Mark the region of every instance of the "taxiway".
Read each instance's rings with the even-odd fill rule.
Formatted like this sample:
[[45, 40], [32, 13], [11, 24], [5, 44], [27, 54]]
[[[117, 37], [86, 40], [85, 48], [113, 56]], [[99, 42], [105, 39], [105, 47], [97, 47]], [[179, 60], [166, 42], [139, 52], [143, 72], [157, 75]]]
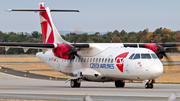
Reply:
[[180, 100], [180, 84], [154, 84], [154, 89], [145, 89], [143, 83], [126, 83], [125, 88], [115, 88], [114, 83], [110, 82], [105, 83], [89, 82], [82, 82], [82, 84], [80, 88], [71, 88], [69, 83], [65, 83], [65, 80], [45, 80], [28, 78], [16, 76], [0, 72], [0, 98], [11, 99], [32, 99], [61, 100], [77, 100], [82, 101], [84, 97], [88, 94], [93, 100], [97, 101], [108, 101], [112, 100], [119, 101], [143, 100], [141, 101], [148, 100], [146, 101], [155, 100], [159, 100], [164, 101], [168, 98], [170, 94], [174, 92], [177, 95], [176, 100]]

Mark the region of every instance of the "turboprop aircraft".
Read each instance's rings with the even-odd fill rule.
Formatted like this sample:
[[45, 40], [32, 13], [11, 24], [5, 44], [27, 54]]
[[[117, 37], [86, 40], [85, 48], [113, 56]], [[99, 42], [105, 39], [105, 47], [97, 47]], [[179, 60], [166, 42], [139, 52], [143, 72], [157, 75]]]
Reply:
[[0, 47], [5, 47], [6, 51], [11, 47], [23, 48], [25, 52], [30, 48], [41, 49], [43, 50], [43, 52], [39, 52], [35, 55], [44, 62], [56, 70], [64, 74], [72, 76], [73, 77], [65, 81], [67, 82], [70, 81], [70, 87], [80, 87], [82, 79], [83, 80], [99, 82], [106, 82], [115, 81], [115, 87], [125, 87], [125, 80], [131, 80], [146, 81], [145, 88], [153, 88], [153, 84], [155, 81], [155, 79], [162, 75], [163, 71], [163, 66], [160, 59], [168, 56], [165, 54], [166, 50], [162, 47], [176, 47], [180, 45], [176, 43], [155, 43], [157, 44], [149, 43], [71, 43], [66, 41], [61, 37], [52, 21], [51, 17], [50, 12], [79, 12], [79, 10], [51, 10], [47, 7], [46, 7], [44, 3], [40, 3], [40, 9], [8, 9], [9, 12], [14, 11], [22, 11], [35, 12], [39, 12], [41, 28], [42, 29], [43, 43], [0, 43]]

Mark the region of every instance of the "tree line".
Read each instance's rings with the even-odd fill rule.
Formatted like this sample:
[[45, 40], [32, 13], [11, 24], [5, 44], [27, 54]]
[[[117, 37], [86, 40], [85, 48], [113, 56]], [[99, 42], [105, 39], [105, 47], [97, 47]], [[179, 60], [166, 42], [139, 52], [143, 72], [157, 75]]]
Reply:
[[[144, 31], [134, 32], [127, 32], [124, 30], [120, 31], [116, 30], [112, 32], [108, 32], [104, 34], [102, 34], [99, 32], [93, 33], [95, 34], [81, 33], [83, 34], [75, 33], [68, 33], [64, 35], [61, 35], [64, 39], [72, 43], [157, 43], [176, 42], [180, 42], [180, 32], [178, 31], [171, 31], [171, 29], [164, 28], [160, 27], [161, 28], [157, 28], [155, 31], [151, 32], [147, 29], [142, 30]], [[20, 32], [21, 33], [9, 32], [7, 33], [0, 31], [0, 42], [18, 42], [37, 43], [41, 43], [43, 42], [42, 35], [40, 32], [34, 31], [32, 33]], [[19, 48], [10, 48], [6, 53], [5, 50], [3, 47], [0, 47], [0, 54], [29, 54], [34, 54], [40, 50], [34, 49], [30, 49], [25, 53], [23, 51], [23, 49]]]

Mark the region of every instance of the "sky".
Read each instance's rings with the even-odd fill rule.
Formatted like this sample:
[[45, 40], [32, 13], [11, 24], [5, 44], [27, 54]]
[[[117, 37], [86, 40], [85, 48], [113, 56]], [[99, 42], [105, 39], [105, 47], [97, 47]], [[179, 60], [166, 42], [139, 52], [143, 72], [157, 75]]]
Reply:
[[41, 32], [40, 21], [38, 13], [30, 12], [7, 12], [3, 10], [8, 9], [39, 9], [39, 2], [43, 2], [51, 9], [73, 9], [80, 10], [80, 13], [71, 13], [53, 12], [51, 13], [53, 21], [56, 27], [60, 31], [80, 31], [87, 32], [91, 31], [96, 32], [105, 32], [117, 30], [121, 31], [122, 30], [129, 32], [133, 31], [138, 32], [143, 30], [147, 28], [151, 31], [161, 27], [170, 29], [174, 31], [180, 30], [180, 0], [0, 0], [0, 31], [7, 32], [26, 32], [30, 33], [33, 31], [37, 31]]

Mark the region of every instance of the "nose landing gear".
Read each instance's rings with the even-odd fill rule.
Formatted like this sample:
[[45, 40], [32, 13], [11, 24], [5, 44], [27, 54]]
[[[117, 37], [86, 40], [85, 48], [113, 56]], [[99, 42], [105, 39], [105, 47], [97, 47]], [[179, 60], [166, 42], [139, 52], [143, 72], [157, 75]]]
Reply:
[[152, 89], [153, 87], [153, 83], [155, 83], [155, 80], [148, 80], [146, 84], [145, 83], [145, 88], [148, 89], [148, 88]]

